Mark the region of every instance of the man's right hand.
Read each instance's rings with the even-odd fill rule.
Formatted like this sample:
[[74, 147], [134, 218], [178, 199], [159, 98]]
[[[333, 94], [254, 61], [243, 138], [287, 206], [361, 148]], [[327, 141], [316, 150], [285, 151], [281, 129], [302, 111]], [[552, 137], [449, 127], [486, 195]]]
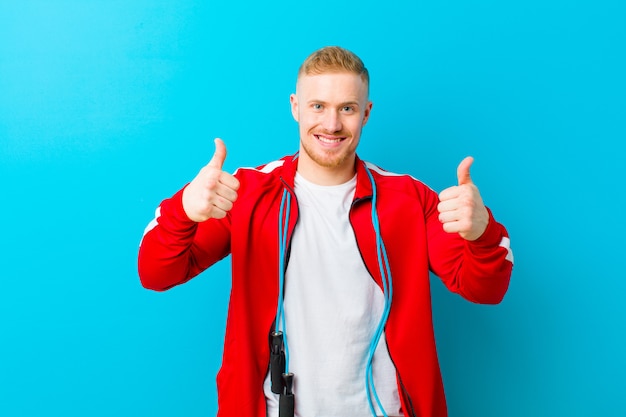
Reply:
[[237, 198], [237, 191], [240, 186], [239, 181], [232, 175], [221, 170], [226, 156], [226, 148], [224, 143], [221, 139], [215, 138], [215, 152], [211, 160], [188, 185], [183, 192], [182, 198], [182, 202], [185, 212], [190, 219], [196, 222], [202, 222], [212, 218], [220, 219], [225, 217], [228, 211], [232, 209], [233, 205]]

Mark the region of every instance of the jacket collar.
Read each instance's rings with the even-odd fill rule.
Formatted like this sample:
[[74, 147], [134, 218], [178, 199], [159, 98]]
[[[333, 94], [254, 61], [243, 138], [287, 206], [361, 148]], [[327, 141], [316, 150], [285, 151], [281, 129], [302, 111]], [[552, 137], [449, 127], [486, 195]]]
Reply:
[[[357, 182], [354, 200], [358, 200], [372, 197], [372, 185], [369, 177], [366, 171], [365, 162], [360, 159], [357, 154], [355, 160]], [[297, 169], [298, 159], [299, 153], [295, 153], [295, 154], [282, 158], [284, 162], [283, 164], [281, 178], [292, 190], [294, 187], [295, 176]]]

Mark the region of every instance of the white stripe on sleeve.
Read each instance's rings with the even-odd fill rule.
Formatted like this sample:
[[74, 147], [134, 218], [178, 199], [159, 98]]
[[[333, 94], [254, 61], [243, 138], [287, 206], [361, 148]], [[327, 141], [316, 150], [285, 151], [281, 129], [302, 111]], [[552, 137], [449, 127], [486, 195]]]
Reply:
[[514, 261], [514, 257], [513, 252], [510, 246], [510, 239], [507, 237], [503, 237], [501, 242], [499, 246], [503, 247], [507, 249], [508, 253], [505, 259], [511, 262], [512, 264]]

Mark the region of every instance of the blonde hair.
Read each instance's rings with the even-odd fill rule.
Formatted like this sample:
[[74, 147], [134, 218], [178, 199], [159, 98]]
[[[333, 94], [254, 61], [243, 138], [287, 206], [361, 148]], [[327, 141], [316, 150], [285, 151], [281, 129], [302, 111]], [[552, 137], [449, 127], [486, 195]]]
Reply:
[[350, 51], [337, 46], [328, 46], [317, 50], [307, 57], [300, 67], [298, 74], [298, 78], [304, 75], [319, 75], [325, 73], [348, 72], [361, 76], [363, 81], [369, 86], [369, 74], [367, 69], [362, 61], [357, 55]]

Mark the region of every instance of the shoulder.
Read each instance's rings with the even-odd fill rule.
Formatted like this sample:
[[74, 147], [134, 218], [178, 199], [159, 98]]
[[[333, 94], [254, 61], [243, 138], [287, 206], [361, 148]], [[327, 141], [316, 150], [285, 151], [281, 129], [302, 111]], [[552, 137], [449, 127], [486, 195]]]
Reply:
[[439, 201], [438, 193], [423, 182], [409, 174], [397, 173], [386, 170], [370, 162], [364, 162], [364, 165], [371, 173], [376, 185], [377, 192], [385, 206], [394, 207], [399, 210], [413, 210], [424, 211], [430, 213], [435, 209]]
[[237, 177], [255, 176], [259, 176], [270, 175], [279, 172], [284, 164], [285, 160], [283, 159], [276, 160], [257, 167], [241, 167], [236, 170], [233, 175]]
[[272, 182], [284, 176], [289, 176], [286, 173], [286, 165], [288, 165], [288, 156], [284, 157], [256, 167], [241, 167], [236, 170], [233, 175], [243, 184], [246, 183], [259, 183]]
[[240, 181], [240, 187], [238, 191], [239, 199], [243, 199], [247, 197], [255, 199], [261, 195], [265, 195], [272, 190], [282, 190], [283, 184], [286, 179], [290, 178], [289, 167], [289, 157], [284, 157], [256, 167], [240, 167], [232, 174]]
[[368, 161], [363, 161], [366, 167], [370, 170], [375, 180], [378, 187], [385, 188], [395, 189], [399, 191], [406, 188], [408, 190], [417, 190], [429, 192], [435, 192], [430, 187], [418, 179], [409, 174], [403, 173], [397, 173], [384, 169], [379, 166]]
[[403, 173], [397, 173], [386, 170], [377, 165], [370, 162], [364, 161], [364, 165], [371, 173], [376, 185], [377, 190], [383, 200], [387, 203], [394, 202], [393, 204], [399, 206], [414, 207], [418, 206], [431, 208], [436, 206], [439, 200], [438, 193], [423, 182], [409, 174]]

